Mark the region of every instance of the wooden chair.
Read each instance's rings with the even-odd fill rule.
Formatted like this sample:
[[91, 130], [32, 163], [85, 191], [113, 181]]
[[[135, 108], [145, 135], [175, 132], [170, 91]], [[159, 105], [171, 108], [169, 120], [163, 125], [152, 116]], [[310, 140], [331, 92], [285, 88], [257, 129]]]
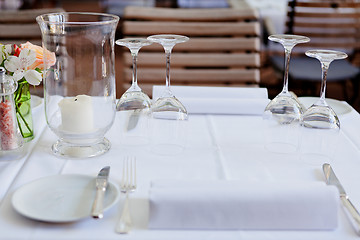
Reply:
[[[305, 44], [299, 44], [294, 48], [290, 63], [289, 75], [290, 87], [299, 84], [299, 87], [313, 95], [318, 96], [321, 78], [321, 68], [318, 60], [305, 56], [304, 52], [309, 49], [330, 49], [344, 51], [350, 56], [347, 60], [338, 60], [331, 63], [328, 74], [327, 81], [341, 84], [343, 88], [343, 94], [346, 100], [352, 102], [357, 98], [360, 73], [359, 68], [351, 63], [355, 54], [360, 50], [360, 2], [352, 0], [290, 0], [288, 3], [288, 15], [286, 25], [288, 34], [293, 34], [302, 35], [310, 37], [311, 41]], [[279, 71], [283, 71], [284, 67], [284, 55], [280, 56], [273, 56], [271, 59], [275, 66]], [[350, 97], [346, 89], [350, 83], [353, 90]]]
[[36, 17], [42, 14], [54, 12], [64, 12], [64, 10], [60, 8], [51, 8], [49, 9], [38, 9], [20, 10], [12, 11], [8, 10], [0, 11], [0, 43], [5, 44], [20, 44], [29, 41], [34, 44], [41, 45], [41, 32], [39, 27], [36, 21]]
[[[124, 12], [123, 33], [124, 37], [145, 37], [155, 34], [177, 34], [189, 36], [191, 41], [175, 45], [171, 59], [171, 85], [202, 85], [229, 86], [258, 85], [260, 81], [259, 67], [260, 63], [259, 53], [260, 49], [259, 33], [260, 29], [257, 13], [251, 9], [238, 10], [234, 9], [179, 9], [135, 7], [127, 7]], [[163, 49], [158, 43], [140, 49], [138, 61], [138, 75], [139, 83], [143, 90], [150, 95], [152, 85], [156, 84], [165, 85], [165, 54]], [[124, 49], [124, 56], [123, 86], [126, 90], [130, 86], [132, 60], [128, 49]]]

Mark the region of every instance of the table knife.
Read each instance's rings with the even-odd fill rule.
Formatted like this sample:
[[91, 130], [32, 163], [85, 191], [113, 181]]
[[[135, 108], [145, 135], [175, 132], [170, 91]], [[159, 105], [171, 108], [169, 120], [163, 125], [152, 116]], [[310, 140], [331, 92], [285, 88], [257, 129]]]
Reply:
[[103, 216], [103, 205], [104, 197], [108, 183], [108, 178], [110, 170], [110, 166], [105, 166], [107, 167], [102, 168], [98, 174], [95, 181], [96, 183], [96, 194], [94, 202], [92, 207], [91, 214], [93, 218], [102, 218]]
[[328, 185], [333, 185], [337, 187], [339, 191], [341, 200], [343, 205], [344, 206], [347, 213], [347, 214], [351, 216], [350, 220], [358, 235], [360, 235], [360, 215], [356, 208], [355, 207], [351, 202], [348, 196], [340, 182], [336, 176], [330, 164], [326, 163], [324, 164], [323, 165], [323, 171], [326, 178], [326, 181]]
[[136, 128], [136, 127], [138, 123], [141, 112], [144, 109], [137, 109], [132, 112], [131, 112], [128, 120], [127, 131], [129, 131], [135, 128]]

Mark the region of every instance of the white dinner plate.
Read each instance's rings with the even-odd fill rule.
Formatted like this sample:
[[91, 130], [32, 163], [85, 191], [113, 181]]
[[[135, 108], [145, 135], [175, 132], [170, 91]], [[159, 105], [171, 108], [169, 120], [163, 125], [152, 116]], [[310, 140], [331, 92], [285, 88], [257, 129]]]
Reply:
[[[338, 100], [333, 99], [329, 98], [326, 98], [326, 102], [331, 106], [337, 115], [343, 115], [351, 112], [352, 108], [347, 104]], [[320, 99], [317, 97], [298, 97], [298, 98], [303, 105], [307, 108], [308, 108], [317, 101]]]
[[[68, 174], [70, 175], [55, 175], [38, 179], [31, 182], [21, 187], [15, 191], [12, 197], [12, 204], [15, 210], [22, 215], [35, 220], [50, 222], [70, 222], [91, 216], [91, 209], [95, 196], [95, 177], [92, 176]], [[108, 185], [104, 200], [104, 211], [114, 205], [119, 198], [120, 193], [118, 188], [110, 181]]]

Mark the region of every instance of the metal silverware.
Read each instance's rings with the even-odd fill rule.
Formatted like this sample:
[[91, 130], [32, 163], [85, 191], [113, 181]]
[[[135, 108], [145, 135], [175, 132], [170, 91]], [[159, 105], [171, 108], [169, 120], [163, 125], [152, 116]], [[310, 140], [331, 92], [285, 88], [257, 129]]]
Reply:
[[121, 191], [125, 193], [127, 195], [126, 196], [121, 216], [115, 228], [115, 232], [122, 234], [126, 234], [130, 231], [132, 226], [132, 222], [130, 213], [129, 200], [129, 192], [133, 191], [135, 190], [137, 186], [136, 179], [136, 158], [134, 157], [128, 157], [124, 159], [123, 166], [123, 172], [121, 184]]
[[131, 112], [128, 120], [127, 131], [129, 131], [136, 128], [137, 124], [138, 124], [139, 118], [141, 114], [141, 111], [144, 109], [137, 109], [132, 112]]
[[99, 219], [103, 217], [103, 205], [104, 197], [108, 183], [108, 178], [110, 170], [110, 166], [105, 166], [107, 167], [102, 168], [98, 174], [95, 181], [96, 181], [96, 194], [94, 202], [92, 208], [91, 214], [93, 218], [99, 218]]
[[330, 164], [326, 163], [324, 164], [323, 165], [323, 171], [325, 175], [327, 184], [329, 185], [333, 185], [337, 187], [339, 191], [341, 200], [343, 205], [347, 211], [347, 214], [351, 216], [350, 220], [358, 235], [360, 235], [360, 215], [356, 208], [355, 207], [351, 202], [348, 196], [340, 182], [336, 176]]

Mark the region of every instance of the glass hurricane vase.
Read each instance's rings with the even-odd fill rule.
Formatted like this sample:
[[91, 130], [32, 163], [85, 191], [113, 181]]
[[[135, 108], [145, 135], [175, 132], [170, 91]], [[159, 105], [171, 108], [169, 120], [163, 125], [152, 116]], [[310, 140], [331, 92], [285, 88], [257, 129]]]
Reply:
[[58, 137], [58, 141], [52, 146], [52, 150], [55, 155], [71, 158], [85, 158], [98, 156], [107, 152], [112, 144], [104, 136], [113, 124], [116, 110], [115, 87], [115, 62], [114, 45], [115, 31], [120, 17], [109, 14], [70, 12], [39, 15], [37, 19], [42, 33], [42, 42], [45, 50], [55, 53], [55, 64], [48, 64], [54, 61], [50, 55], [44, 54], [44, 89], [45, 113], [48, 126]]

